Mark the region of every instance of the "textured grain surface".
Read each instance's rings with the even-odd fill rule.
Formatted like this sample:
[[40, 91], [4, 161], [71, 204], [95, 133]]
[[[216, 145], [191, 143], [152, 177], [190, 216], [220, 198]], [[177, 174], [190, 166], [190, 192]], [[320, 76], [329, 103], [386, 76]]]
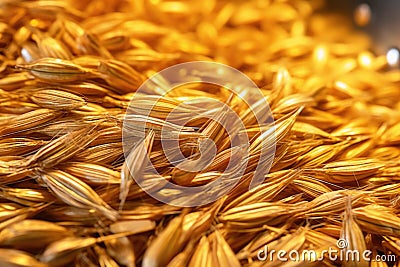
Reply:
[[[384, 57], [368, 52], [369, 42], [367, 37], [350, 29], [344, 20], [334, 15], [316, 13], [322, 1], [290, 0], [240, 1], [62, 0], [48, 1], [0, 0], [0, 266], [239, 266], [333, 266], [343, 264], [347, 266], [366, 266], [365, 262], [342, 262], [325, 257], [321, 263], [310, 257], [299, 262], [259, 261], [256, 256], [264, 248], [302, 251], [314, 249], [320, 257], [325, 249], [336, 248], [338, 238], [343, 238], [349, 243], [347, 249], [370, 249], [374, 255], [389, 254], [400, 256], [400, 105], [398, 101], [400, 90], [400, 71], [388, 68]], [[213, 61], [227, 64], [243, 72], [255, 82], [270, 105], [275, 122], [273, 135], [269, 124], [257, 125], [255, 114], [264, 116], [265, 108], [258, 103], [251, 107], [222, 87], [199, 83], [179, 87], [159, 99], [147, 115], [149, 107], [168, 84], [160, 79], [142, 95], [136, 96], [134, 106], [129, 104], [140, 84], [162, 68], [195, 60]], [[146, 190], [159, 191], [165, 180], [187, 186], [202, 185], [221, 178], [230, 160], [238, 164], [244, 160], [240, 148], [230, 148], [228, 135], [210, 116], [224, 121], [226, 113], [204, 97], [212, 98], [227, 104], [238, 114], [250, 139], [250, 153], [245, 173], [230, 193], [210, 205], [194, 208], [181, 208], [161, 203], [148, 196], [131, 177], [146, 181]], [[162, 128], [171, 136], [179, 136], [181, 152], [187, 157], [199, 156], [198, 144], [207, 137], [215, 141], [217, 156], [203, 171], [185, 172], [170, 163], [160, 145]], [[277, 144], [272, 168], [262, 184], [248, 191], [263, 146], [275, 140]], [[127, 106], [131, 109], [126, 117], [132, 133], [139, 132], [145, 121], [147, 136], [135, 145], [129, 157], [123, 158], [122, 125]], [[146, 155], [161, 175], [146, 174]], [[394, 262], [374, 262], [372, 266], [389, 266]]]

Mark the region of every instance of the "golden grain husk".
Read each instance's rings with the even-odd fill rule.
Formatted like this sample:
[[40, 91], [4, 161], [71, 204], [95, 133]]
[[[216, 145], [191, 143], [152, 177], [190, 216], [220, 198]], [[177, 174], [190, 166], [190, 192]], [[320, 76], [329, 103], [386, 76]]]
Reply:
[[[323, 1], [292, 0], [280, 1], [159, 0], [127, 1], [118, 0], [14, 1], [0, 1], [0, 266], [112, 266], [366, 266], [365, 261], [345, 262], [308, 258], [295, 262], [259, 261], [257, 255], [262, 248], [305, 251], [313, 248], [320, 257], [325, 249], [337, 248], [336, 241], [342, 237], [349, 243], [348, 249], [371, 250], [373, 255], [399, 255], [400, 219], [400, 139], [399, 70], [388, 67], [385, 56], [372, 54], [367, 36], [352, 30], [344, 20], [329, 12], [319, 13]], [[224, 63], [237, 69], [252, 79], [255, 85], [249, 88], [238, 88], [238, 94], [219, 86], [198, 82], [179, 86], [168, 92], [170, 84], [165, 78], [152, 75], [169, 66], [197, 60]], [[147, 194], [145, 190], [173, 196], [177, 191], [163, 189], [167, 182], [192, 187], [227, 178], [224, 173], [230, 162], [239, 167], [246, 162], [245, 171], [238, 183], [227, 195], [208, 205], [187, 209], [158, 202]], [[179, 139], [179, 149], [186, 158], [192, 159], [213, 151], [212, 145], [200, 146], [205, 139], [214, 141], [216, 155], [207, 166], [196, 166], [190, 161], [170, 163], [160, 142], [162, 138]], [[230, 144], [235, 137], [230, 137], [216, 120], [227, 121], [228, 108], [237, 113], [245, 128], [234, 128], [234, 135], [249, 137], [249, 150]], [[261, 184], [249, 190], [258, 164], [267, 164], [260, 157], [264, 147], [271, 148], [275, 144], [271, 167]], [[400, 266], [399, 257], [393, 262], [371, 262], [371, 266]], [[132, 137], [132, 151], [127, 151], [122, 136]], [[145, 80], [154, 77], [146, 90], [137, 91]], [[261, 99], [253, 99], [254, 86], [259, 88]], [[147, 174], [150, 161], [158, 173]], [[200, 74], [215, 77], [220, 74], [205, 71]], [[244, 103], [243, 97], [255, 100], [250, 104]], [[196, 200], [207, 192], [190, 196]], [[143, 181], [145, 188], [141, 188], [136, 181]], [[216, 101], [227, 105], [222, 109]], [[226, 186], [220, 183], [213, 190]], [[267, 112], [266, 101], [272, 112]]]

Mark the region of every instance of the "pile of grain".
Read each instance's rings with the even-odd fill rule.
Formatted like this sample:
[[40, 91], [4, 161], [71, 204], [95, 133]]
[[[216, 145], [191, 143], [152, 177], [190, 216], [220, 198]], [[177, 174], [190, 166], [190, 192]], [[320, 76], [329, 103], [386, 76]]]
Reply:
[[[321, 1], [291, 0], [238, 1], [88, 0], [48, 1], [0, 0], [0, 266], [227, 266], [334, 265], [368, 266], [368, 262], [342, 262], [325, 257], [321, 262], [310, 256], [297, 262], [273, 260], [259, 261], [260, 251], [267, 245], [269, 250], [315, 250], [320, 257], [324, 250], [337, 248], [339, 238], [347, 244], [345, 250], [371, 250], [372, 255], [400, 255], [400, 105], [398, 101], [400, 90], [400, 71], [389, 69], [384, 58], [368, 52], [369, 41], [366, 37], [354, 32], [338, 17], [313, 13], [321, 6]], [[125, 162], [121, 137], [124, 114], [136, 90], [150, 76], [168, 66], [196, 60], [215, 61], [230, 65], [248, 75], [263, 92], [275, 119], [276, 151], [273, 165], [263, 184], [248, 192], [248, 185], [257, 162], [252, 161], [241, 181], [228, 195], [209, 205], [192, 208], [183, 208], [160, 203], [149, 196], [134, 182], [127, 168], [142, 171], [141, 159], [146, 151], [163, 178], [189, 187], [218, 179], [230, 158], [222, 129], [211, 120], [201, 119], [201, 115], [222, 112], [208, 104], [204, 97], [217, 99], [230, 105], [241, 117], [254, 146], [270, 141], [271, 136], [259, 134], [260, 128], [247, 112], [249, 108], [232, 98], [221, 88], [212, 88], [206, 85], [178, 89], [175, 93], [162, 97], [146, 120], [151, 121], [147, 137], [137, 147], [133, 160]], [[165, 114], [189, 99], [193, 106], [180, 110], [182, 117], [194, 118], [190, 127], [212, 138], [222, 151], [208, 169], [193, 175], [177, 171], [165, 157], [156, 136], [159, 128], [164, 126]], [[189, 153], [195, 153], [194, 135], [179, 144]], [[144, 95], [137, 110], [153, 97]], [[258, 149], [252, 149], [251, 159], [257, 159]], [[372, 262], [370, 266], [388, 266], [383, 262]]]

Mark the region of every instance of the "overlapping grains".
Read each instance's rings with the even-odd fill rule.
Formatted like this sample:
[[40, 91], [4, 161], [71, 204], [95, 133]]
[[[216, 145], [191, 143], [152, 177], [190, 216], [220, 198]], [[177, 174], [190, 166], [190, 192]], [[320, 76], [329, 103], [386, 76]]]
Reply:
[[105, 242], [106, 247], [108, 254], [112, 257], [120, 264], [128, 267], [135, 266], [136, 257], [133, 245], [129, 239], [130, 238], [124, 237], [120, 237], [122, 238], [114, 239]]
[[63, 201], [74, 207], [93, 209], [97, 211], [112, 220], [116, 220], [118, 216], [116, 211], [115, 211], [107, 204], [102, 200], [92, 188], [82, 181], [75, 177], [67, 173], [60, 171], [51, 171], [51, 172], [40, 174], [40, 177], [53, 193]]
[[142, 265], [146, 267], [155, 266], [163, 266], [167, 265], [170, 260], [183, 248], [182, 240], [183, 215], [172, 220], [165, 229], [162, 230], [162, 231], [151, 244], [144, 255], [143, 261]]
[[13, 155], [19, 155], [27, 153], [35, 150], [42, 146], [46, 143], [46, 141], [27, 138], [5, 138], [0, 141], [0, 156]]
[[120, 203], [120, 209], [122, 209], [129, 192], [131, 186], [135, 179], [143, 179], [144, 174], [144, 170], [148, 163], [147, 157], [149, 152], [152, 148], [154, 139], [154, 133], [152, 130], [146, 137], [135, 146], [127, 157], [125, 162], [121, 169], [120, 192], [119, 198], [121, 202]]
[[[362, 231], [360, 227], [356, 222], [352, 213], [351, 206], [351, 202], [350, 197], [346, 205], [346, 209], [344, 215], [343, 223], [342, 227], [341, 236], [342, 239], [346, 240], [347, 244], [343, 249], [344, 253], [354, 250], [359, 251], [367, 251], [365, 239]], [[358, 259], [350, 260], [345, 260], [343, 266], [369, 266], [368, 262], [364, 259], [358, 256]]]
[[144, 80], [142, 75], [125, 63], [115, 60], [104, 61], [100, 62], [98, 69], [100, 73], [104, 75], [104, 79], [114, 88], [118, 89], [117, 93], [131, 92], [137, 89], [141, 85]]
[[33, 167], [39, 165], [46, 168], [49, 168], [62, 162], [70, 158], [75, 154], [80, 151], [87, 147], [97, 134], [93, 129], [86, 128], [82, 128], [82, 129], [68, 133], [58, 138], [53, 140], [40, 148], [33, 155], [29, 155], [26, 159], [26, 165]]
[[[310, 257], [297, 262], [259, 261], [257, 255], [267, 244], [269, 249], [303, 250], [314, 249], [320, 257], [324, 250], [335, 249], [337, 238], [344, 238], [352, 249], [371, 249], [374, 255], [399, 254], [400, 216], [400, 164], [400, 106], [397, 100], [400, 88], [400, 72], [387, 66], [384, 56], [376, 56], [368, 51], [369, 43], [365, 36], [352, 30], [338, 16], [318, 13], [322, 1], [291, 0], [285, 1], [182, 1], [62, 0], [36, 1], [0, 1], [0, 266], [7, 266], [279, 266], [334, 265], [365, 266], [365, 262], [332, 261], [325, 256], [320, 262]], [[170, 83], [156, 75], [140, 95], [135, 93], [144, 81], [163, 68], [195, 60], [222, 62], [236, 68], [250, 77], [260, 89], [263, 97], [249, 106], [241, 97], [250, 96], [255, 88], [239, 88], [238, 96], [223, 87], [200, 83], [182, 85], [168, 92]], [[146, 190], [171, 195], [177, 192], [162, 190], [166, 181], [186, 186], [203, 185], [215, 180], [232, 178], [236, 169], [224, 175], [229, 162], [239, 167], [247, 161], [245, 172], [238, 183], [225, 197], [205, 206], [186, 209], [161, 203], [147, 195], [135, 181], [142, 180]], [[215, 142], [216, 156], [208, 166], [192, 166], [190, 161], [172, 165], [160, 143], [161, 138], [179, 139], [179, 148], [186, 158], [197, 158], [201, 151], [199, 145], [207, 138]], [[271, 169], [260, 186], [248, 190], [258, 164], [263, 149], [274, 143], [276, 147]], [[210, 98], [226, 104], [237, 114], [246, 129], [240, 132], [236, 127], [230, 138], [216, 120], [227, 120], [227, 108], [220, 109]], [[232, 139], [243, 134], [249, 138], [249, 156], [239, 146], [230, 147]], [[124, 154], [122, 135], [128, 133], [132, 152]], [[271, 124], [264, 102], [269, 102], [275, 123]], [[159, 174], [146, 174], [150, 161]], [[219, 74], [199, 69], [200, 75], [214, 77]], [[144, 128], [147, 134], [144, 139], [137, 138]], [[387, 266], [382, 263], [372, 262], [370, 266]], [[211, 146], [205, 146], [205, 152], [211, 152]]]
[[5, 135], [13, 135], [11, 134], [27, 131], [41, 126], [55, 118], [59, 115], [57, 112], [52, 111], [48, 109], [38, 109], [16, 116], [5, 122], [1, 130], [0, 129], [0, 134]]
[[210, 234], [208, 238], [210, 243], [210, 247], [211, 257], [212, 266], [231, 266], [236, 267], [240, 266], [240, 261], [236, 258], [235, 254], [232, 250], [232, 249], [221, 234], [217, 231], [213, 232], [215, 233]]
[[400, 236], [400, 230], [399, 223], [400, 221], [398, 216], [391, 207], [385, 207], [377, 205], [369, 205], [367, 206], [361, 207], [354, 210], [354, 215], [356, 220], [362, 229], [367, 232], [374, 233], [385, 234], [393, 236]]
[[85, 249], [94, 246], [97, 242], [96, 238], [90, 237], [68, 237], [51, 243], [46, 249], [41, 256], [40, 260], [45, 263], [50, 264], [53, 266], [63, 266], [71, 263], [80, 252]]

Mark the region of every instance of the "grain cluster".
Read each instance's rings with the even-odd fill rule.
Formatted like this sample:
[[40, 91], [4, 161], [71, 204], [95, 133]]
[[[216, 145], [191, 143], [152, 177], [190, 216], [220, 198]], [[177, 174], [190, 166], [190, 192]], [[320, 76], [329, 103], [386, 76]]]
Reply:
[[[400, 266], [400, 71], [387, 66], [385, 57], [369, 52], [370, 43], [366, 36], [355, 31], [339, 16], [320, 12], [323, 2], [318, 0], [182, 1], [158, 0], [0, 0], [0, 266], [40, 267], [53, 266], [170, 266], [284, 266]], [[256, 124], [254, 113], [264, 115], [264, 106], [248, 106], [224, 88], [201, 83], [177, 88], [161, 98], [148, 114], [148, 107], [166, 84], [161, 79], [151, 90], [138, 97], [135, 93], [143, 82], [157, 72], [175, 64], [199, 60], [224, 63], [241, 71], [254, 81], [269, 104], [275, 124]], [[165, 181], [189, 187], [206, 184], [221, 178], [230, 160], [239, 165], [245, 160], [247, 165], [245, 173], [229, 194], [208, 205], [191, 208], [183, 208], [162, 203], [152, 198], [138, 186], [132, 176], [145, 180], [150, 191], [161, 191]], [[397, 262], [347, 262], [325, 258], [321, 261], [311, 258], [296, 262], [258, 261], [259, 252], [267, 245], [270, 250], [314, 250], [321, 255], [323, 250], [336, 247], [339, 237], [347, 241], [346, 250], [371, 250], [373, 255], [397, 255]], [[163, 128], [180, 136], [180, 149], [186, 157], [197, 157], [199, 150], [198, 143], [206, 137], [215, 141], [217, 154], [213, 161], [201, 171], [187, 172], [168, 161], [160, 143], [160, 132]], [[240, 149], [232, 147], [224, 129], [206, 116], [214, 115], [223, 120], [226, 112], [214, 106], [210, 98], [226, 103], [241, 118], [250, 141], [249, 156], [244, 159]], [[260, 186], [248, 190], [260, 157], [260, 147], [273, 141], [277, 144], [271, 168]], [[130, 109], [132, 132], [145, 122], [147, 136], [135, 145], [130, 157], [124, 157], [122, 132], [126, 109]], [[145, 157], [150, 159], [160, 175], [146, 174]], [[243, 93], [250, 93], [252, 88], [246, 88]], [[137, 102], [130, 104], [133, 95]]]

